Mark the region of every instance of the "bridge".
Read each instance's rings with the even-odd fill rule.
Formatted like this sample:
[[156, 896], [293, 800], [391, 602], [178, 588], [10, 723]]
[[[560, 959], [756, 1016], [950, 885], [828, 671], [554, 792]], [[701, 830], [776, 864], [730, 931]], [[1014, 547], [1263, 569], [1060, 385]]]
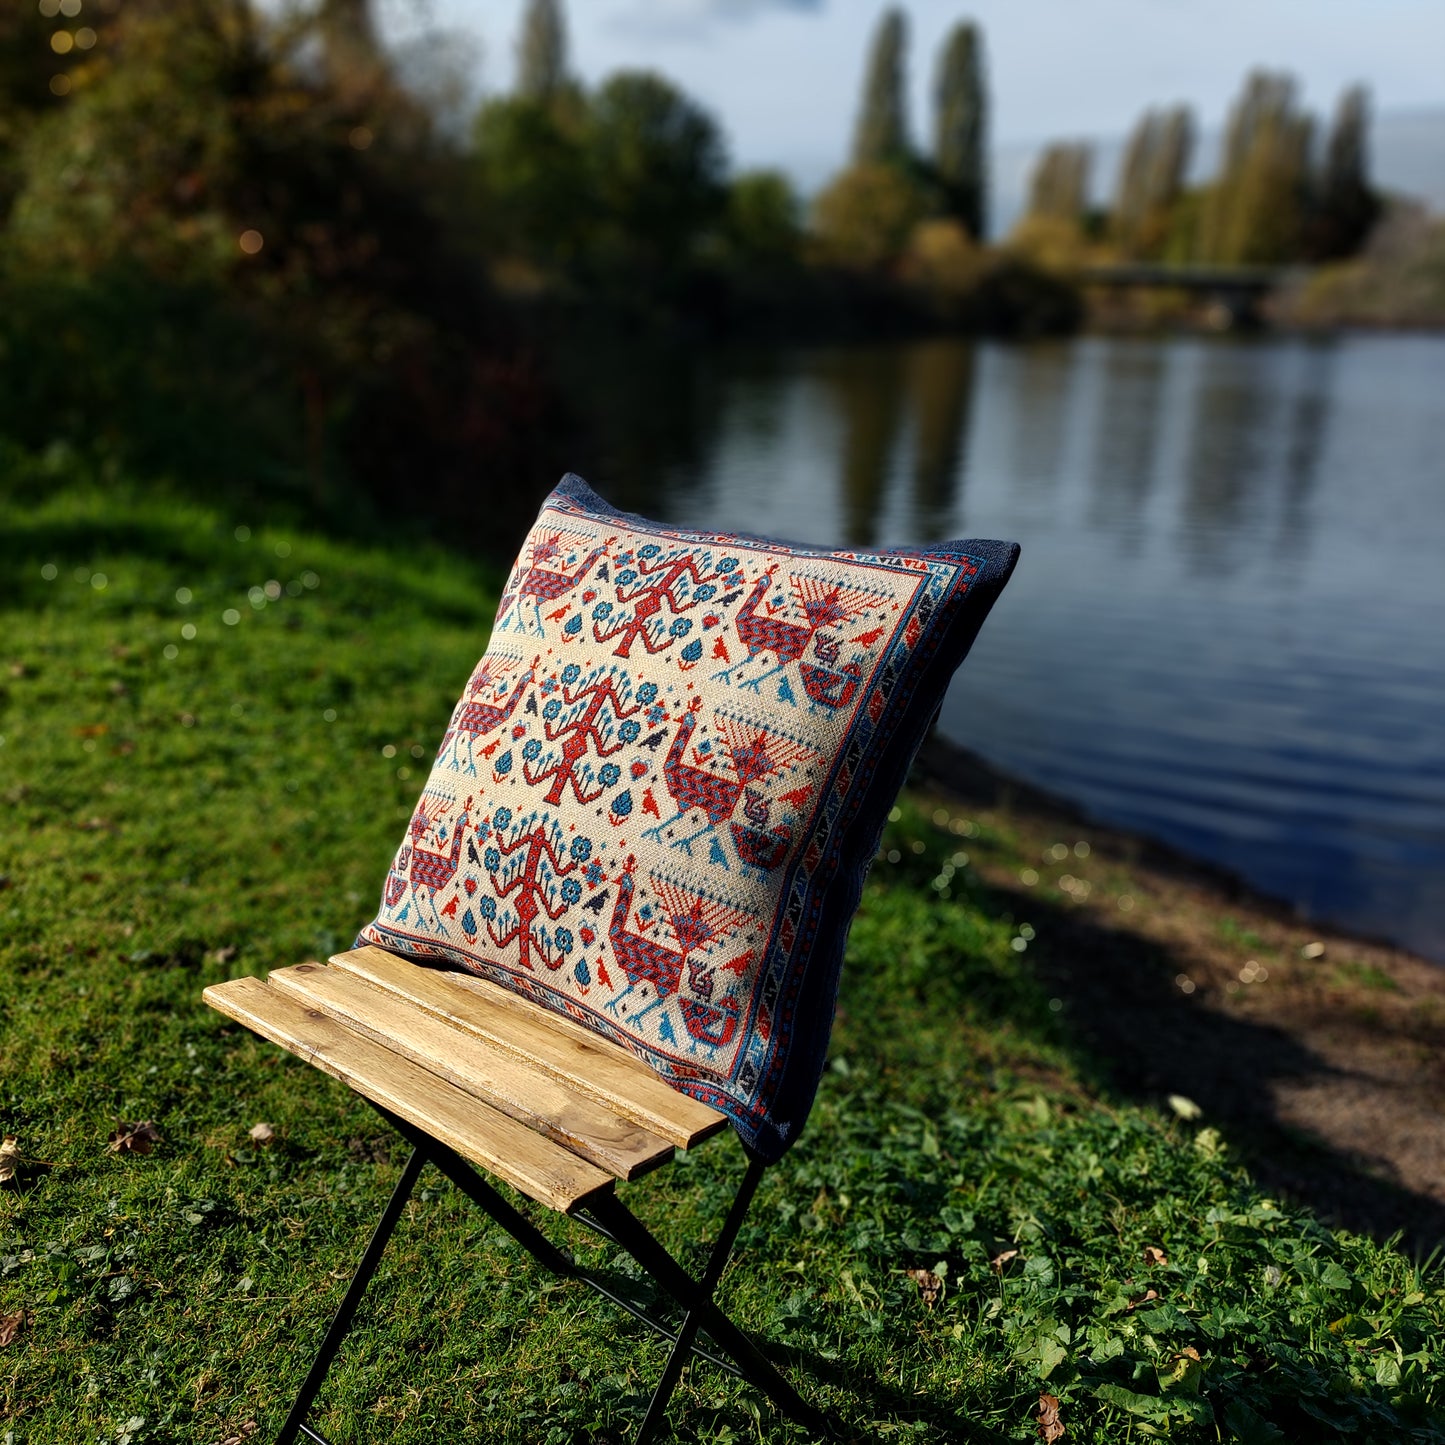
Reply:
[[1227, 327], [1241, 328], [1259, 324], [1259, 302], [1271, 292], [1300, 279], [1309, 268], [1278, 266], [1232, 266], [1127, 262], [1083, 267], [1074, 274], [1078, 283], [1087, 287], [1186, 291], [1212, 299], [1222, 311]]

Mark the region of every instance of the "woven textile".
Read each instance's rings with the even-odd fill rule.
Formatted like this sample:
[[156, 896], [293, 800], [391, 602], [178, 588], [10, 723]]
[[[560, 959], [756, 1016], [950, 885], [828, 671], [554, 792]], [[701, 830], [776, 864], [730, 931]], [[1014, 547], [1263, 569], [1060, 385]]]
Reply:
[[615, 511], [570, 475], [546, 501], [505, 587], [490, 644], [461, 697], [385, 884], [381, 910], [360, 939], [413, 958], [456, 964], [517, 991], [632, 1049], [680, 1089], [726, 1112], [754, 1153], [775, 1159], [799, 1134], [825, 1060], [846, 933], [885, 819], [943, 692], [1017, 559], [1013, 544], [970, 542], [870, 553], [823, 550], [746, 537], [679, 530]]

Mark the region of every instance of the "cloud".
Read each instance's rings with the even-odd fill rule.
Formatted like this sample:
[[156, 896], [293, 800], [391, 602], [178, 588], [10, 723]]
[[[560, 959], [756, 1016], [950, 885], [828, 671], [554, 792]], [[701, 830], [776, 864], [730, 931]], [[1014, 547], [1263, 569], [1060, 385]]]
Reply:
[[611, 28], [636, 35], [644, 35], [650, 38], [700, 39], [715, 23], [744, 22], [769, 14], [817, 14], [824, 10], [827, 0], [635, 0], [611, 21]]

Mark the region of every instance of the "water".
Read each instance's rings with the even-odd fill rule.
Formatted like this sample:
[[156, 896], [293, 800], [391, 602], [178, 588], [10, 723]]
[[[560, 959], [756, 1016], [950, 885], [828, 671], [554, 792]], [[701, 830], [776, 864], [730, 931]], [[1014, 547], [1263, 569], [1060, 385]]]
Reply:
[[1361, 336], [1333, 340], [1097, 339], [1018, 347], [949, 341], [719, 359], [577, 358], [601, 427], [589, 478], [618, 503], [671, 520], [833, 543], [881, 544], [947, 537], [1000, 536], [1022, 542], [1023, 560], [944, 705], [944, 731], [998, 765], [1081, 803], [1097, 817], [1154, 835], [1228, 867], [1308, 913], [1398, 941], [1445, 963], [1445, 337]]

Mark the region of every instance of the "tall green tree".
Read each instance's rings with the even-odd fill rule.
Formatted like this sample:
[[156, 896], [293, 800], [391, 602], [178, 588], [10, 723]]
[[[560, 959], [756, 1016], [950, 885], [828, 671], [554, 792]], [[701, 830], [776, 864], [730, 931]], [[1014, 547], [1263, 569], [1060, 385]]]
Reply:
[[1139, 257], [1156, 255], [1167, 237], [1172, 210], [1181, 195], [1193, 148], [1194, 125], [1189, 108], [1181, 106], [1161, 111], [1150, 108], [1136, 125], [1126, 145], [1110, 222], [1113, 237], [1126, 253]]
[[855, 166], [904, 163], [911, 157], [906, 114], [906, 78], [907, 21], [900, 7], [891, 7], [881, 18], [872, 42], [860, 110], [855, 133], [852, 160]]
[[1331, 259], [1346, 256], [1357, 251], [1380, 215], [1380, 201], [1370, 182], [1368, 150], [1369, 95], [1363, 86], [1353, 86], [1340, 97], [1326, 145], [1318, 191], [1318, 208], [1311, 250], [1317, 259]]
[[616, 261], [657, 270], [671, 270], [685, 261], [694, 243], [720, 216], [725, 202], [726, 153], [721, 132], [713, 117], [668, 81], [652, 72], [623, 71], [610, 77], [595, 95], [589, 109], [585, 139], [591, 188], [599, 209], [603, 247]]
[[1091, 149], [1086, 143], [1053, 143], [1044, 150], [1031, 176], [1027, 214], [1030, 219], [1063, 221], [1076, 224], [1083, 217], [1088, 205], [1088, 184], [1092, 158]]
[[1295, 80], [1287, 74], [1253, 71], [1229, 116], [1222, 169], [1205, 195], [1198, 236], [1199, 259], [1219, 264], [1249, 265], [1280, 264], [1301, 258], [1307, 241], [1311, 202], [1309, 156], [1314, 124], [1299, 108]]
[[961, 21], [950, 33], [941, 52], [935, 90], [935, 166], [944, 190], [948, 210], [964, 225], [975, 240], [982, 240], [986, 224], [986, 185], [987, 103], [983, 73], [982, 37], [976, 24]]
[[516, 92], [522, 98], [544, 103], [554, 100], [568, 84], [568, 48], [566, 23], [561, 0], [529, 0], [518, 41], [518, 66]]

